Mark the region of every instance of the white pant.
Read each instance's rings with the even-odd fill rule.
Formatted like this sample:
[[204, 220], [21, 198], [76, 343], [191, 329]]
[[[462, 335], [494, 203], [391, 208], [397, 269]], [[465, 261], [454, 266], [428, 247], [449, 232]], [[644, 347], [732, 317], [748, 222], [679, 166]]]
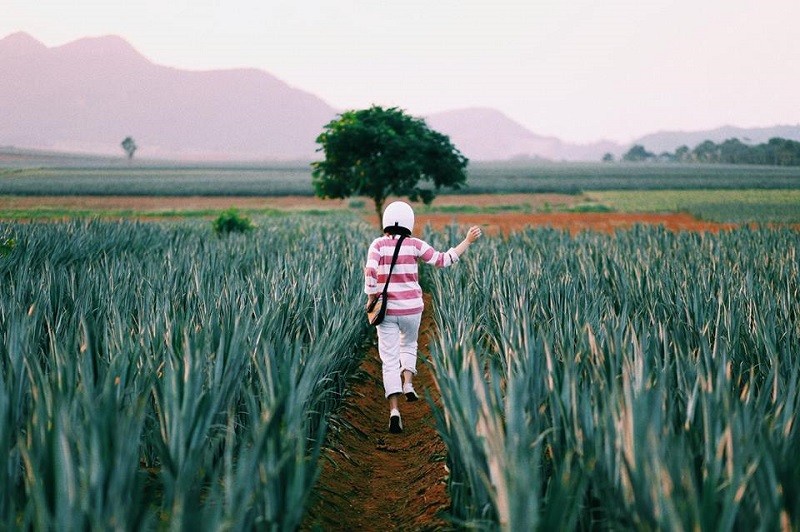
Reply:
[[402, 393], [402, 371], [407, 370], [416, 375], [417, 345], [417, 341], [421, 318], [421, 314], [398, 316], [387, 315], [377, 327], [379, 353], [382, 363], [383, 381], [386, 397], [396, 393]]

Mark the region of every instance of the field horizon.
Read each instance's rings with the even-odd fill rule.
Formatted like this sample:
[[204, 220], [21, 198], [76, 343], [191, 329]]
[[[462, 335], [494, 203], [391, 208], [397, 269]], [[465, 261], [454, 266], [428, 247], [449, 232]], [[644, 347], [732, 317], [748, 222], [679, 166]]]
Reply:
[[[286, 211], [326, 212], [351, 210], [356, 214], [371, 210], [371, 200], [363, 197], [318, 201], [314, 197], [310, 164], [306, 161], [261, 162], [185, 162], [115, 158], [0, 148], [0, 219], [56, 219], [69, 217], [170, 218], [200, 218], [213, 216], [221, 209], [238, 206], [254, 215], [280, 214]], [[800, 223], [800, 168], [739, 165], [659, 163], [586, 163], [513, 160], [492, 163], [476, 162], [469, 164], [467, 185], [458, 190], [441, 189], [431, 207], [417, 205], [421, 212], [491, 214], [506, 212], [526, 214], [554, 212], [688, 213], [702, 221], [725, 223]], [[526, 198], [508, 200], [516, 194]]]

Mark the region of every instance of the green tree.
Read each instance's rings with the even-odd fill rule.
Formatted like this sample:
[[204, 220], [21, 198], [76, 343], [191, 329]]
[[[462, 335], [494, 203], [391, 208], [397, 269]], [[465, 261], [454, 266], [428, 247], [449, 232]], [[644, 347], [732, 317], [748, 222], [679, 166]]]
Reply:
[[655, 154], [646, 150], [643, 145], [636, 144], [629, 149], [622, 157], [624, 161], [633, 162], [637, 162], [649, 160], [654, 158]]
[[128, 157], [128, 159], [132, 159], [133, 156], [138, 147], [132, 137], [128, 136], [121, 143], [121, 145]]
[[686, 162], [691, 160], [691, 151], [689, 147], [685, 145], [682, 145], [676, 149], [674, 156], [675, 160], [679, 162]]
[[768, 164], [783, 166], [795, 166], [800, 165], [800, 142], [790, 140], [776, 137], [777, 138], [770, 138], [765, 147]]
[[428, 205], [442, 187], [458, 189], [465, 184], [468, 159], [457, 150], [447, 136], [430, 129], [424, 121], [410, 116], [400, 109], [373, 106], [368, 109], [347, 111], [326, 125], [316, 140], [326, 159], [312, 163], [312, 180], [316, 195], [320, 197], [340, 199], [352, 196], [366, 196], [374, 201], [376, 210], [380, 216], [386, 198], [390, 196], [406, 196], [412, 201], [422, 201]]
[[735, 138], [726, 140], [718, 146], [719, 150], [720, 162], [732, 164], [740, 164], [750, 162], [750, 147]]
[[614, 162], [614, 155], [609, 152], [607, 152], [603, 155], [602, 160], [602, 162]]
[[720, 157], [719, 154], [719, 148], [712, 140], [706, 140], [699, 144], [694, 148], [693, 153], [695, 159], [700, 162], [708, 162], [712, 163], [719, 162]]

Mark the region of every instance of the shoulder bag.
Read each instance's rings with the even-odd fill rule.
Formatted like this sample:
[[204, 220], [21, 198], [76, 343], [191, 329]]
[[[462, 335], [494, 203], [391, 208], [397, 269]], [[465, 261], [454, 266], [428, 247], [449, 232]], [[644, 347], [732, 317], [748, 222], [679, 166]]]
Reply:
[[387, 302], [387, 295], [388, 287], [392, 272], [397, 259], [402, 242], [406, 235], [401, 235], [395, 248], [388, 276], [382, 293], [371, 303], [367, 309], [367, 316], [370, 325], [377, 326], [384, 320], [386, 312]]

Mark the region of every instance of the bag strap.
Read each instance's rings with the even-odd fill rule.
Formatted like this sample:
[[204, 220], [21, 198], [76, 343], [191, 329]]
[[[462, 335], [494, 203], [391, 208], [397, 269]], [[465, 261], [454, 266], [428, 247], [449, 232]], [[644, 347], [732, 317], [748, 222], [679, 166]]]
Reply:
[[385, 302], [387, 296], [388, 286], [394, 266], [398, 257], [400, 248], [403, 240], [405, 239], [406, 235], [401, 235], [395, 248], [390, 268], [384, 288], [382, 294]]

